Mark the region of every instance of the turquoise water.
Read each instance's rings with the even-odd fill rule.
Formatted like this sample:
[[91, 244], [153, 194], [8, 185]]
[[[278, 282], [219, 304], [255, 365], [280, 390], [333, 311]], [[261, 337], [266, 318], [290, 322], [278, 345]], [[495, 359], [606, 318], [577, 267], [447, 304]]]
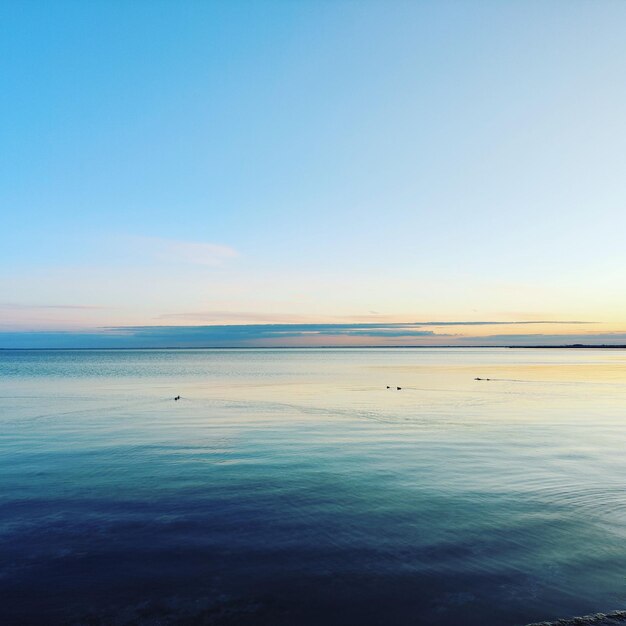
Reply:
[[312, 350], [0, 351], [0, 624], [426, 624], [509, 625], [626, 608], [626, 350], [318, 349]]

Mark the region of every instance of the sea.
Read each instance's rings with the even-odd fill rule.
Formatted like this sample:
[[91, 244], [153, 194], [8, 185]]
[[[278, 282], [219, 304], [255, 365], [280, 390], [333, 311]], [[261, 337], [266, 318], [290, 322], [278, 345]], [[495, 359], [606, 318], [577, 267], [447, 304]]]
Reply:
[[626, 609], [626, 349], [399, 348], [332, 349], [0, 350], [0, 625], [140, 625], [387, 626], [404, 625], [512, 626]]

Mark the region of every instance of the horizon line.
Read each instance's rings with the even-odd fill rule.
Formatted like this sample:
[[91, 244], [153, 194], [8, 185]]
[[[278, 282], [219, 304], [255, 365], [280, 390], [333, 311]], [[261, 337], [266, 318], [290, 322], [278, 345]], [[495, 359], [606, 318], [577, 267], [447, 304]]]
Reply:
[[504, 348], [509, 349], [626, 349], [626, 344], [577, 344], [540, 344], [518, 345], [505, 344], [493, 345], [486, 344], [466, 345], [443, 344], [429, 345], [367, 345], [357, 346], [335, 345], [313, 346], [153, 346], [85, 347], [0, 347], [0, 351], [87, 351], [91, 350], [106, 351], [181, 350], [321, 350], [336, 349], [341, 350], [354, 349], [440, 349], [444, 348], [465, 349], [479, 348], [484, 349]]

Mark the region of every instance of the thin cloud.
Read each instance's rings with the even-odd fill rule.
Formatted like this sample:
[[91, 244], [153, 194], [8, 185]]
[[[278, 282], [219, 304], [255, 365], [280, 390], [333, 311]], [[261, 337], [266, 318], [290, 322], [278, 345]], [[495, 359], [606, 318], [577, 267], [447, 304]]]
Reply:
[[[137, 342], [145, 341], [149, 345], [174, 345], [237, 346], [254, 345], [260, 341], [270, 341], [279, 346], [285, 339], [306, 339], [325, 337], [332, 343], [332, 338], [345, 337], [358, 337], [374, 339], [406, 337], [407, 340], [435, 336], [435, 331], [429, 330], [407, 329], [401, 326], [387, 325], [311, 324], [248, 324], [244, 325], [179, 326], [129, 327], [105, 329], [109, 332], [116, 333], [120, 331], [130, 333]], [[443, 337], [448, 335], [438, 335]]]
[[404, 329], [408, 331], [421, 327], [481, 326], [520, 325], [544, 325], [548, 324], [563, 325], [597, 324], [595, 321], [565, 320], [487, 321], [483, 320], [459, 321], [424, 321], [402, 322], [360, 322], [337, 324], [339, 323], [318, 323], [312, 322], [310, 317], [296, 314], [280, 313], [263, 313], [228, 311], [196, 311], [194, 312], [186, 312], [168, 313], [160, 315], [155, 319], [188, 320], [199, 322], [228, 324], [232, 320], [242, 324], [286, 324], [309, 325], [313, 327], [319, 327], [351, 329], [376, 328]]
[[238, 311], [207, 311], [203, 312], [183, 312], [162, 314], [153, 319], [180, 321], [189, 320], [198, 324], [202, 323], [241, 324], [255, 324], [290, 323], [299, 324], [308, 321], [306, 317], [298, 314], [266, 313], [240, 312]]
[[569, 320], [525, 320], [521, 321], [439, 321], [417, 322], [410, 323], [413, 325], [426, 326], [472, 326], [495, 325], [528, 325], [555, 324], [566, 325], [589, 324], [596, 324], [599, 322], [593, 321]]
[[210, 267], [217, 267], [239, 256], [238, 252], [230, 246], [206, 242], [200, 242], [152, 237], [135, 236], [130, 238], [134, 246], [142, 249], [145, 253], [164, 261], [179, 262]]
[[89, 305], [50, 304], [32, 304], [16, 303], [0, 302], [0, 308], [15, 310], [29, 310], [33, 309], [38, 310], [42, 309], [47, 310], [53, 309], [66, 310], [99, 310], [108, 308], [108, 307]]
[[[326, 337], [332, 344], [332, 338], [345, 337], [355, 337], [377, 339], [392, 339], [405, 338], [408, 342], [422, 338], [441, 338], [443, 344], [459, 336], [445, 332], [436, 332], [435, 327], [449, 328], [453, 326], [502, 325], [514, 324], [514, 322], [496, 322], [478, 321], [458, 322], [375, 323], [265, 323], [243, 324], [223, 324], [184, 326], [132, 326], [105, 329], [105, 332], [122, 332], [129, 333], [138, 341], [144, 340], [151, 344], [170, 345], [253, 345], [257, 341], [274, 341], [278, 346], [284, 338], [300, 338], [304, 340], [313, 336]], [[543, 324], [550, 323], [545, 321], [535, 322], [522, 322], [522, 324]], [[571, 324], [576, 322], [557, 322], [552, 323]]]

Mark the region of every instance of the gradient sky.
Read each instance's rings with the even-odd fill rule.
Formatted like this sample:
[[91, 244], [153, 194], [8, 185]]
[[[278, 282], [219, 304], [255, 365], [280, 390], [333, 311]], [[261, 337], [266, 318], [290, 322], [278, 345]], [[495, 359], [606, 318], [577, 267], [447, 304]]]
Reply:
[[[156, 340], [155, 326], [169, 329], [162, 343], [229, 345], [503, 343], [545, 340], [626, 341], [626, 1], [361, 1], [45, 2], [1, 2], [0, 8], [0, 346], [84, 344], [100, 334]], [[197, 334], [176, 326], [215, 326]], [[262, 324], [278, 325], [270, 339]]]

